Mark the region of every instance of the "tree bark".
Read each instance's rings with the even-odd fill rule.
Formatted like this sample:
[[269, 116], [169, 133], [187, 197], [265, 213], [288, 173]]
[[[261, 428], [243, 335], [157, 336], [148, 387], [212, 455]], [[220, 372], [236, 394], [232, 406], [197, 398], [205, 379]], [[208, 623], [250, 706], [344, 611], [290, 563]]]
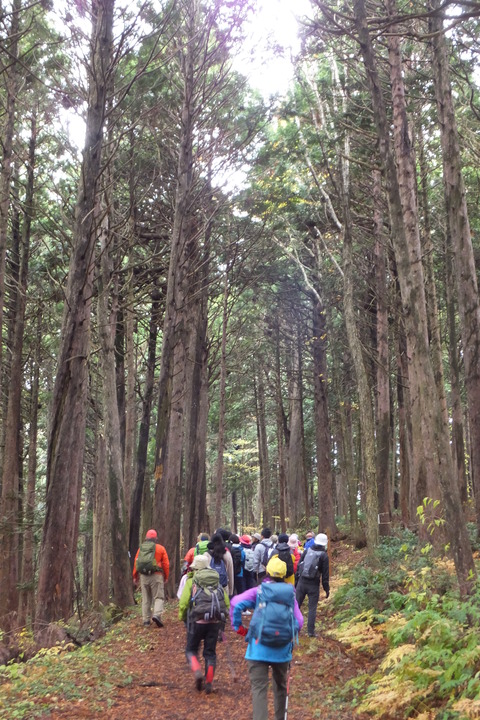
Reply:
[[[101, 226], [100, 238], [101, 260], [101, 269], [99, 277], [98, 308], [98, 320], [101, 356], [103, 399], [103, 420], [105, 429], [107, 478], [110, 504], [110, 519], [111, 553], [112, 557], [111, 572], [114, 600], [119, 607], [123, 608], [133, 604], [133, 588], [130, 579], [130, 567], [127, 548], [127, 522], [123, 466], [123, 455], [121, 443], [120, 422], [117, 397], [115, 357], [115, 339], [117, 296], [115, 289], [112, 293], [113, 282], [109, 249], [113, 240], [110, 234], [108, 209], [110, 205], [108, 198], [103, 209], [104, 216]], [[97, 477], [97, 482], [103, 481]], [[111, 294], [111, 308], [109, 303]]]
[[319, 528], [329, 536], [333, 538], [337, 531], [335, 517], [335, 485], [332, 471], [331, 452], [331, 433], [328, 406], [327, 332], [325, 310], [319, 296], [312, 298], [312, 329], [313, 333], [312, 342], [314, 385], [314, 407], [315, 429], [317, 464], [316, 462], [318, 494], [318, 510]]
[[93, 548], [92, 589], [92, 604], [97, 610], [101, 605], [105, 606], [109, 603], [110, 569], [112, 564], [111, 541], [109, 529], [110, 525], [110, 515], [108, 485], [107, 481], [108, 471], [106, 442], [104, 434], [97, 429], [97, 448], [96, 469], [94, 481], [93, 528], [93, 535], [92, 544]]
[[222, 322], [222, 331], [220, 357], [219, 403], [219, 413], [217, 443], [217, 457], [215, 479], [216, 498], [215, 513], [215, 527], [218, 528], [222, 525], [222, 506], [224, 485], [223, 484], [224, 455], [225, 447], [225, 425], [226, 403], [226, 349], [227, 339], [228, 305], [229, 286], [228, 277], [228, 266], [225, 271], [223, 299]]
[[466, 466], [463, 409], [461, 394], [460, 371], [459, 365], [458, 348], [457, 317], [455, 299], [455, 283], [450, 232], [447, 230], [446, 234], [445, 263], [446, 270], [445, 277], [445, 297], [447, 320], [448, 350], [450, 373], [450, 389], [452, 424], [452, 453], [457, 475], [457, 482], [459, 487], [462, 503], [465, 504], [468, 500], [468, 492]]
[[19, 627], [33, 624], [35, 617], [35, 605], [34, 601], [35, 577], [34, 552], [35, 548], [34, 522], [36, 491], [38, 419], [39, 397], [39, 380], [41, 356], [41, 314], [39, 313], [37, 320], [37, 334], [32, 365], [32, 372], [30, 398], [28, 459], [27, 484], [24, 507], [25, 507], [24, 522], [25, 527], [21, 574], [22, 589], [20, 592], [18, 622]]
[[376, 470], [378, 494], [379, 526], [380, 535], [385, 536], [391, 534], [391, 525], [393, 505], [393, 488], [391, 483], [390, 460], [391, 435], [390, 416], [390, 390], [388, 324], [388, 295], [385, 246], [387, 242], [383, 226], [381, 176], [379, 171], [375, 170], [373, 174], [373, 213], [375, 248], [376, 329], [376, 342], [377, 352], [376, 375]]
[[429, 18], [429, 22], [433, 55], [433, 73], [441, 140], [444, 190], [449, 233], [454, 251], [458, 308], [460, 320], [470, 436], [470, 466], [474, 491], [477, 522], [477, 533], [480, 533], [480, 302], [475, 262], [462, 169], [459, 139], [450, 79], [449, 64], [440, 3], [436, 0], [431, 0], [430, 7], [434, 11]]
[[85, 435], [88, 382], [87, 364], [90, 340], [90, 323], [95, 240], [97, 236], [94, 211], [97, 187], [100, 174], [107, 81], [111, 54], [114, 0], [100, 0], [93, 3], [92, 61], [86, 123], [86, 138], [76, 207], [73, 246], [65, 295], [65, 306], [58, 362], [51, 407], [47, 455], [46, 511], [40, 560], [37, 602], [36, 631], [40, 631], [45, 624], [60, 618], [68, 618], [72, 609], [75, 559], [77, 546]]
[[21, 239], [20, 266], [16, 299], [15, 316], [5, 433], [5, 449], [2, 472], [2, 490], [0, 506], [0, 514], [3, 519], [0, 542], [6, 561], [0, 564], [0, 617], [18, 611], [19, 551], [20, 484], [22, 466], [20, 437], [22, 388], [23, 384], [23, 352], [31, 230], [34, 208], [33, 204], [37, 133], [36, 128], [36, 114], [31, 117], [31, 129], [27, 170], [27, 183], [24, 208], [24, 220]]
[[365, 483], [365, 509], [367, 546], [371, 554], [378, 543], [378, 500], [376, 470], [375, 432], [371, 392], [355, 315], [353, 285], [354, 287], [351, 226], [348, 199], [344, 197], [343, 202], [344, 206], [343, 213], [344, 222], [343, 241], [344, 301], [344, 311], [348, 342], [354, 365], [359, 398], [359, 415], [361, 439], [361, 449], [363, 476]]
[[265, 393], [265, 386], [263, 378], [264, 369], [260, 366], [256, 379], [255, 387], [256, 395], [256, 418], [259, 455], [260, 489], [260, 507], [263, 520], [265, 526], [271, 527], [272, 519], [271, 486], [270, 465], [266, 424]]
[[[20, 15], [22, 11], [22, 0], [16, 0], [12, 3], [11, 22], [8, 37], [4, 42], [7, 51], [4, 55], [7, 65], [2, 62], [2, 75], [5, 79], [5, 97], [3, 103], [5, 110], [2, 132], [2, 156], [0, 170], [0, 336], [2, 333], [4, 308], [5, 302], [5, 272], [6, 256], [9, 232], [10, 195], [12, 175], [13, 142], [15, 125], [15, 118], [20, 69], [17, 63], [20, 25]], [[0, 343], [0, 377], [3, 381], [2, 359], [3, 343]]]
[[302, 391], [300, 379], [300, 355], [299, 351], [297, 333], [293, 333], [290, 355], [289, 382], [290, 408], [290, 428], [288, 450], [287, 490], [289, 526], [298, 527], [303, 517], [308, 517], [308, 494], [304, 463], [304, 446], [302, 412]]
[[[449, 434], [440, 405], [428, 349], [426, 309], [415, 191], [415, 174], [408, 131], [398, 36], [391, 32], [388, 39], [392, 86], [395, 157], [391, 150], [388, 122], [372, 44], [367, 24], [364, 0], [355, 0], [354, 7], [358, 36], [372, 96], [373, 109], [387, 185], [393, 240], [403, 305], [405, 313], [410, 390], [412, 399], [412, 421], [415, 465], [414, 478], [418, 492], [432, 493], [430, 497], [435, 498], [440, 484], [444, 502], [446, 526], [454, 559], [461, 594], [471, 591], [475, 570], [470, 544], [457, 486], [451, 483], [453, 467], [449, 443]], [[394, 3], [389, 0], [387, 7], [391, 16], [395, 15]]]
[[129, 548], [130, 562], [132, 569], [136, 553], [139, 547], [142, 500], [144, 493], [150, 426], [150, 421], [153, 398], [155, 375], [156, 347], [161, 309], [160, 304], [160, 295], [158, 289], [154, 288], [152, 292], [152, 301], [149, 330], [142, 409], [139, 432], [136, 460], [136, 471], [135, 480], [130, 507]]

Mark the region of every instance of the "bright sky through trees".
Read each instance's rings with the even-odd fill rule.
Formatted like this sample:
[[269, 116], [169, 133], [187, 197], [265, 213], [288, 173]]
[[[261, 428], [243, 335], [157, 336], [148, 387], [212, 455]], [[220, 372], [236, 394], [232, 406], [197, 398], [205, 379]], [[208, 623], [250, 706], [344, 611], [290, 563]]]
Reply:
[[252, 86], [256, 88], [266, 97], [277, 93], [284, 94], [293, 76], [291, 57], [299, 50], [298, 25], [297, 19], [308, 16], [311, 9], [309, 0], [257, 0], [256, 12], [246, 28], [247, 38], [245, 44], [245, 52], [235, 58], [234, 63], [237, 70], [247, 75]]

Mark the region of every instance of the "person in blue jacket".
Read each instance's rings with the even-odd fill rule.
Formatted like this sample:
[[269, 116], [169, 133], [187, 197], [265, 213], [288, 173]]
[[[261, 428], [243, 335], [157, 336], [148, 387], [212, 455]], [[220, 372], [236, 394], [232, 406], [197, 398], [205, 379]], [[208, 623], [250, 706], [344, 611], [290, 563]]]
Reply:
[[[277, 555], [272, 557], [269, 561], [266, 568], [266, 576], [260, 585], [232, 598], [231, 602], [230, 615], [232, 626], [237, 633], [245, 637], [248, 643], [245, 657], [248, 662], [252, 696], [253, 714], [253, 720], [268, 720], [268, 701], [267, 696], [269, 673], [269, 668], [272, 667], [272, 681], [274, 697], [275, 720], [284, 720], [287, 697], [287, 685], [289, 668], [293, 650], [293, 639], [289, 639], [285, 645], [279, 646], [273, 646], [262, 643], [262, 635], [256, 637], [242, 625], [242, 613], [247, 610], [259, 607], [257, 600], [262, 597], [262, 585], [269, 583], [283, 583], [282, 596], [291, 595], [290, 602], [293, 609], [293, 621], [298, 631], [303, 627], [303, 617], [298, 606], [293, 585], [284, 582], [287, 570], [286, 565]], [[251, 624], [255, 622], [255, 612]]]

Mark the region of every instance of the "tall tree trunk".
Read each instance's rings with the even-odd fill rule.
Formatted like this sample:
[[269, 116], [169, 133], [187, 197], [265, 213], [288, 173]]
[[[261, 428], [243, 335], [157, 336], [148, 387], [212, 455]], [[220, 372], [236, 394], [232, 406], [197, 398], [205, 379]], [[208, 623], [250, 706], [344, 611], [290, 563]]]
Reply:
[[33, 216], [34, 179], [36, 146], [36, 115], [31, 117], [31, 130], [27, 171], [27, 178], [21, 248], [20, 267], [16, 300], [15, 317], [5, 434], [5, 451], [2, 471], [2, 492], [0, 504], [0, 514], [3, 519], [0, 541], [3, 553], [7, 561], [0, 564], [0, 617], [18, 611], [19, 551], [20, 487], [21, 467], [21, 445], [20, 441], [22, 389], [23, 383], [23, 351], [31, 228]]
[[260, 365], [255, 384], [256, 408], [257, 435], [259, 454], [260, 492], [260, 508], [263, 520], [265, 526], [271, 527], [272, 521], [271, 485], [270, 468], [266, 422], [265, 393], [265, 386], [263, 377], [264, 371]]
[[412, 491], [413, 457], [413, 446], [410, 395], [408, 383], [408, 364], [405, 333], [404, 332], [403, 319], [400, 318], [398, 323], [397, 340], [397, 396], [399, 439], [399, 475], [400, 479], [399, 496], [402, 521], [406, 527], [411, 527], [416, 521], [416, 497]]
[[276, 418], [277, 435], [278, 471], [279, 514], [281, 533], [286, 532], [286, 480], [287, 476], [286, 469], [286, 461], [285, 456], [286, 452], [285, 439], [284, 416], [282, 393], [282, 384], [280, 360], [280, 344], [277, 336], [275, 371]]
[[449, 231], [454, 251], [458, 308], [460, 319], [468, 413], [471, 440], [470, 444], [472, 484], [474, 489], [477, 523], [477, 533], [480, 533], [480, 302], [475, 263], [462, 169], [459, 140], [450, 80], [449, 65], [446, 41], [440, 4], [437, 0], [431, 0], [430, 7], [434, 12], [429, 16], [429, 21], [433, 54], [433, 73], [441, 140], [445, 200]]
[[294, 333], [290, 355], [289, 389], [290, 401], [290, 429], [288, 451], [287, 491], [289, 523], [290, 527], [298, 527], [303, 516], [307, 517], [308, 499], [304, 462], [304, 447], [302, 413], [302, 392], [300, 380], [300, 356], [297, 337]]
[[[125, 497], [127, 502], [127, 517], [130, 517], [130, 500], [133, 488], [135, 473], [136, 415], [135, 386], [136, 378], [135, 348], [134, 343], [135, 315], [134, 310], [135, 304], [133, 278], [133, 270], [128, 273], [125, 315], [126, 320], [125, 324], [126, 330], [125, 334], [126, 354], [126, 387], [125, 410], [125, 440], [123, 466], [124, 470]], [[135, 240], [135, 224], [132, 217], [130, 223], [130, 258]]]
[[390, 430], [390, 389], [388, 327], [388, 295], [385, 245], [387, 241], [384, 231], [382, 204], [381, 177], [379, 170], [375, 170], [373, 176], [373, 214], [375, 245], [375, 277], [376, 299], [376, 339], [377, 353], [376, 376], [376, 470], [378, 494], [379, 526], [380, 535], [390, 535], [393, 505], [393, 488], [391, 482], [392, 476], [390, 470], [390, 451], [391, 443]]
[[318, 510], [319, 528], [330, 537], [334, 537], [337, 531], [335, 519], [335, 489], [331, 458], [331, 434], [328, 407], [328, 379], [327, 356], [327, 332], [325, 310], [321, 299], [319, 296], [312, 298], [312, 329], [313, 333], [312, 342], [314, 382], [314, 411], [317, 463], [316, 463], [318, 494]]
[[189, 274], [193, 257], [195, 260], [196, 230], [193, 220], [192, 192], [194, 183], [193, 164], [193, 139], [195, 115], [195, 65], [196, 39], [198, 32], [198, 0], [182, 5], [185, 12], [184, 34], [178, 38], [182, 67], [183, 89], [175, 203], [167, 284], [166, 305], [163, 328], [156, 441], [155, 476], [155, 520], [160, 539], [166, 547], [171, 563], [171, 580], [167, 592], [172, 594], [177, 565], [180, 534], [180, 495], [182, 480], [182, 460], [184, 425], [184, 391], [186, 352], [188, 346], [187, 329]]
[[22, 588], [20, 592], [18, 622], [20, 627], [34, 622], [35, 605], [34, 600], [35, 577], [34, 556], [35, 544], [34, 523], [36, 488], [37, 454], [39, 393], [39, 380], [41, 356], [41, 312], [37, 319], [37, 334], [32, 365], [32, 372], [30, 396], [29, 434], [27, 484], [25, 499], [24, 541], [21, 574], [21, 584]]
[[444, 423], [449, 424], [445, 391], [443, 365], [443, 351], [441, 337], [434, 269], [434, 248], [431, 233], [430, 211], [428, 195], [429, 171], [425, 155], [424, 140], [421, 124], [419, 121], [419, 130], [417, 134], [418, 158], [420, 173], [420, 193], [419, 197], [421, 210], [423, 218], [423, 232], [422, 243], [428, 330], [429, 340], [433, 370], [441, 408], [444, 415]]
[[[184, 547], [189, 548], [194, 544], [198, 533], [205, 530], [206, 490], [205, 460], [206, 456], [207, 426], [204, 415], [205, 401], [203, 384], [206, 376], [208, 351], [207, 346], [208, 311], [208, 272], [209, 268], [208, 255], [210, 250], [206, 249], [202, 262], [196, 272], [193, 307], [189, 315], [190, 331], [190, 345], [188, 353], [188, 361], [190, 368], [186, 390], [185, 436], [185, 488], [183, 530]], [[208, 249], [210, 228], [206, 228], [206, 245]]]
[[90, 341], [90, 323], [95, 240], [97, 236], [94, 211], [97, 188], [100, 174], [107, 81], [111, 54], [114, 0], [101, 0], [93, 3], [92, 65], [90, 77], [86, 124], [86, 138], [76, 207], [73, 246], [65, 295], [65, 306], [58, 363], [51, 406], [47, 456], [47, 470], [46, 509], [39, 572], [36, 625], [37, 633], [48, 623], [54, 620], [69, 617], [72, 607], [75, 559], [77, 546], [84, 449], [88, 385], [87, 363]]
[[[127, 546], [127, 522], [123, 468], [123, 456], [120, 431], [120, 422], [117, 398], [115, 356], [115, 343], [116, 313], [118, 298], [112, 280], [111, 262], [109, 249], [112, 241], [110, 230], [108, 209], [112, 204], [107, 200], [103, 208], [104, 216], [100, 233], [101, 269], [99, 277], [98, 308], [98, 320], [101, 354], [103, 401], [103, 418], [106, 438], [107, 472], [110, 506], [110, 526], [112, 562], [111, 567], [114, 601], [119, 607], [123, 608], [133, 604], [133, 589], [130, 580], [130, 569]], [[111, 296], [111, 308], [109, 302]]]
[[94, 478], [93, 530], [93, 537], [92, 600], [93, 606], [98, 609], [102, 605], [107, 605], [109, 600], [110, 572], [112, 554], [111, 550], [110, 525], [110, 515], [108, 485], [107, 479], [108, 475], [108, 468], [106, 442], [104, 434], [97, 426], [97, 447], [96, 470]]
[[378, 544], [378, 501], [376, 471], [376, 458], [373, 409], [372, 405], [371, 392], [355, 315], [353, 286], [354, 286], [351, 226], [348, 199], [344, 197], [343, 267], [344, 273], [344, 312], [348, 341], [354, 365], [359, 398], [359, 413], [363, 475], [365, 483], [365, 510], [367, 547], [371, 553]]
[[[405, 313], [410, 389], [412, 400], [412, 418], [415, 470], [414, 475], [416, 488], [436, 497], [438, 484], [442, 490], [447, 531], [454, 560], [461, 593], [470, 592], [475, 574], [475, 568], [457, 485], [451, 483], [453, 467], [449, 443], [449, 434], [440, 405], [428, 349], [426, 308], [415, 192], [415, 172], [408, 132], [399, 42], [398, 36], [391, 32], [388, 39], [394, 111], [393, 116], [395, 155], [391, 152], [388, 121], [372, 44], [367, 24], [364, 0], [355, 0], [354, 5], [358, 36], [372, 96], [373, 110], [380, 146], [381, 157], [385, 171], [393, 238], [403, 305]], [[392, 18], [396, 11], [394, 3], [389, 0], [386, 5]]]
[[461, 397], [461, 389], [458, 350], [457, 315], [455, 301], [455, 283], [450, 233], [447, 229], [446, 235], [445, 262], [446, 269], [445, 284], [445, 297], [447, 321], [448, 351], [450, 370], [450, 390], [452, 421], [452, 452], [462, 503], [466, 503], [468, 499], [465, 454], [465, 445], [463, 421], [463, 409]]
[[[2, 62], [2, 76], [5, 80], [5, 88], [3, 104], [5, 111], [2, 132], [2, 154], [0, 170], [0, 337], [2, 334], [4, 308], [5, 302], [5, 270], [7, 246], [9, 234], [10, 193], [11, 188], [12, 170], [13, 144], [17, 96], [21, 69], [17, 63], [18, 53], [20, 22], [20, 16], [22, 9], [22, 0], [14, 0], [12, 4], [11, 23], [7, 39], [3, 42], [7, 52], [2, 56], [6, 59]], [[0, 378], [3, 378], [2, 363], [2, 349], [3, 343], [0, 343]]]
[[226, 388], [226, 349], [227, 339], [228, 305], [229, 286], [228, 277], [228, 266], [225, 271], [223, 301], [222, 322], [222, 331], [220, 357], [219, 403], [219, 413], [217, 443], [216, 481], [215, 482], [216, 494], [215, 517], [215, 527], [218, 528], [222, 525], [222, 506], [224, 485], [223, 479], [225, 441]]
[[144, 492], [150, 427], [150, 423], [155, 377], [156, 348], [161, 308], [160, 307], [160, 293], [155, 287], [152, 293], [152, 303], [149, 327], [148, 343], [142, 408], [137, 449], [135, 482], [132, 494], [130, 510], [129, 541], [129, 550], [130, 562], [132, 569], [136, 553], [139, 547], [142, 500]]

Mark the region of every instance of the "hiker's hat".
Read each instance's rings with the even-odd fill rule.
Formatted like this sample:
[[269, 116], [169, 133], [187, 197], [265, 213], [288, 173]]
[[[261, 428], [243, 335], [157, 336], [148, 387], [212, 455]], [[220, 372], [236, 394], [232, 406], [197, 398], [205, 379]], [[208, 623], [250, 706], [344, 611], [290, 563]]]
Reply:
[[256, 532], [257, 533], [254, 533], [252, 537], [258, 541], [261, 541], [262, 537], [260, 533]]
[[209, 555], [204, 554], [200, 555], [196, 555], [189, 569], [196, 570], [200, 570], [207, 569], [210, 565], [210, 561], [211, 559]]
[[152, 529], [149, 529], [146, 534], [146, 539], [157, 539], [157, 534], [156, 530]]
[[297, 548], [299, 544], [299, 539], [297, 534], [294, 533], [289, 536], [288, 543], [291, 548]]
[[250, 536], [245, 534], [240, 537], [240, 543], [246, 545], [251, 545], [251, 538]]
[[287, 570], [286, 563], [279, 558], [278, 555], [274, 555], [268, 562], [266, 567], [266, 571], [269, 576], [273, 578], [285, 578]]
[[328, 538], [326, 534], [320, 533], [315, 536], [314, 544], [316, 545], [323, 546], [326, 548], [328, 545]]

